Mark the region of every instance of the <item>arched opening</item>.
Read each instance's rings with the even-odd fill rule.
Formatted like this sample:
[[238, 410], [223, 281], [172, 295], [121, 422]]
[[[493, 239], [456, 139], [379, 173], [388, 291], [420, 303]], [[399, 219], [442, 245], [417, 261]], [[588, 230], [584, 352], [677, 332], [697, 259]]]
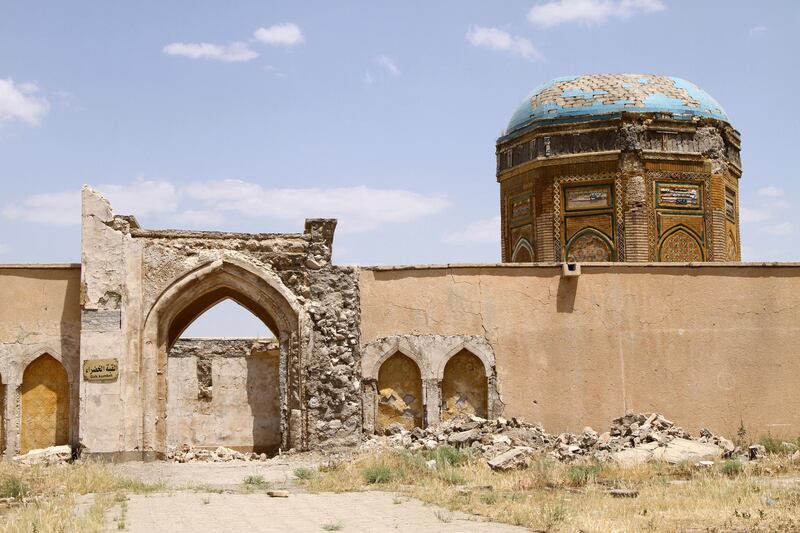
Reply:
[[666, 233], [662, 238], [659, 244], [659, 261], [668, 262], [695, 262], [704, 260], [703, 250], [698, 237], [690, 230], [684, 226], [680, 225]]
[[[308, 348], [307, 332], [308, 318], [303, 315], [290, 292], [273, 273], [233, 257], [209, 263], [178, 278], [156, 300], [146, 318], [143, 330], [142, 359], [143, 422], [142, 449], [146, 455], [163, 456], [167, 450], [169, 430], [175, 431], [175, 425], [168, 415], [170, 406], [169, 387], [172, 380], [169, 354], [184, 331], [202, 314], [224, 300], [233, 300], [258, 318], [276, 336], [272, 348], [251, 350], [250, 357], [244, 357], [247, 373], [231, 376], [231, 382], [239, 382], [239, 390], [262, 391], [271, 384], [271, 380], [258, 378], [274, 370], [275, 362], [267, 362], [269, 355], [261, 352], [278, 352], [279, 443], [282, 449], [302, 449], [307, 445], [302, 406], [303, 398], [301, 356]], [[258, 449], [274, 436], [272, 430], [260, 432], [256, 423], [253, 430], [253, 447]], [[189, 368], [183, 368], [184, 375], [191, 372], [191, 365], [184, 362]], [[214, 367], [212, 363], [211, 374], [213, 383]], [[223, 436], [215, 433], [209, 439]], [[231, 415], [229, 410], [222, 417]], [[219, 416], [214, 421], [220, 423]]]
[[[167, 446], [177, 446], [188, 444], [200, 448], [214, 448], [222, 446], [244, 452], [273, 453], [281, 446], [280, 401], [280, 351], [278, 343], [268, 326], [233, 298], [228, 297], [204, 311], [194, 319], [169, 349], [167, 361]], [[174, 323], [176, 330], [182, 328], [183, 324]], [[189, 315], [178, 315], [184, 319]]]
[[398, 424], [404, 428], [410, 430], [415, 427], [422, 427], [424, 407], [421, 374], [419, 367], [411, 358], [400, 352], [396, 352], [383, 362], [378, 373], [378, 415], [376, 425], [377, 433], [383, 433], [391, 424]]
[[458, 416], [471, 415], [488, 418], [488, 382], [483, 362], [474, 354], [467, 349], [463, 349], [451, 357], [445, 365], [442, 382], [442, 420], [447, 420]]
[[609, 262], [614, 260], [613, 246], [610, 241], [606, 236], [592, 228], [587, 228], [579, 232], [571, 238], [566, 247], [566, 260], [569, 262]]
[[68, 375], [61, 363], [48, 354], [43, 354], [28, 365], [23, 374], [21, 393], [20, 453], [26, 453], [30, 450], [68, 444], [70, 440], [69, 430], [70, 426], [70, 389]]
[[514, 249], [512, 256], [512, 262], [518, 263], [522, 263], [533, 262], [533, 250], [530, 244], [527, 239], [521, 238], [517, 243]]

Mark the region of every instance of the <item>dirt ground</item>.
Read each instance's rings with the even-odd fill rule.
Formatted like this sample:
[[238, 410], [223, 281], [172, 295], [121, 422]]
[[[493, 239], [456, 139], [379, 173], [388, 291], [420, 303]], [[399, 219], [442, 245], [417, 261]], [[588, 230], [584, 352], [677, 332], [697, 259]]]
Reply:
[[[296, 459], [282, 461], [274, 459], [267, 463], [249, 462], [205, 463], [128, 463], [112, 466], [115, 473], [150, 483], [165, 482], [168, 488], [164, 492], [128, 495], [126, 500], [115, 504], [106, 514], [105, 531], [194, 533], [199, 531], [252, 532], [308, 532], [331, 531], [375, 532], [393, 531], [413, 533], [420, 532], [472, 532], [507, 533], [528, 531], [524, 528], [488, 522], [482, 518], [425, 504], [418, 500], [382, 491], [311, 494], [297, 484], [293, 473], [296, 468], [317, 466], [310, 460]], [[249, 476], [258, 480], [265, 490], [242, 491], [243, 481]], [[266, 487], [288, 490], [288, 498], [269, 497]]]

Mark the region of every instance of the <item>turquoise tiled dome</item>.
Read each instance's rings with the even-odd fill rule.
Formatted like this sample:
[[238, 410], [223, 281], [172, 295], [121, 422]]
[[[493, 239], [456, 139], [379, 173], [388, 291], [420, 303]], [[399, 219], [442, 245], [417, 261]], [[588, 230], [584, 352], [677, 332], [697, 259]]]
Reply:
[[718, 102], [707, 93], [692, 83], [676, 77], [634, 74], [600, 74], [557, 78], [538, 86], [527, 96], [514, 113], [506, 131], [506, 135], [544, 123], [608, 119], [623, 112], [636, 113], [664, 113], [675, 119], [689, 120], [695, 117], [705, 117], [729, 122], [728, 117]]

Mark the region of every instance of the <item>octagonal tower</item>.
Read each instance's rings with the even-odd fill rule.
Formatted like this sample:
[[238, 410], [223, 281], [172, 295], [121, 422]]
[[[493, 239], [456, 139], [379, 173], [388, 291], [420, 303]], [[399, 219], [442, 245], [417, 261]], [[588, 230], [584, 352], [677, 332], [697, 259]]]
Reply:
[[600, 261], [636, 262], [740, 261], [738, 180], [741, 176], [740, 135], [731, 125], [722, 107], [709, 95], [690, 82], [674, 77], [632, 74], [603, 74], [558, 78], [535, 88], [515, 111], [504, 135], [496, 141], [497, 177], [501, 190], [502, 252], [503, 262]]

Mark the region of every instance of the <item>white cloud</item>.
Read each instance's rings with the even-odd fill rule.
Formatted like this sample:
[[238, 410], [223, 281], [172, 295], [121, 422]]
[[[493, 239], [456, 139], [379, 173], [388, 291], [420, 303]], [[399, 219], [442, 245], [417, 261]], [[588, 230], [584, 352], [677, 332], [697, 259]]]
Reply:
[[276, 66], [272, 65], [267, 65], [263, 67], [262, 68], [263, 71], [268, 72], [274, 75], [275, 77], [280, 78], [286, 78], [286, 74], [280, 71]]
[[780, 210], [789, 208], [792, 204], [788, 201], [783, 199], [779, 199], [774, 201], [769, 202], [767, 205], [770, 209]]
[[208, 43], [172, 43], [167, 45], [163, 48], [163, 52], [167, 55], [185, 57], [192, 59], [200, 59], [215, 60], [227, 62], [245, 62], [256, 58], [259, 55], [245, 42], [238, 41], [225, 45], [220, 45]]
[[[238, 217], [265, 218], [302, 222], [305, 218], [322, 217], [338, 218], [342, 232], [351, 233], [373, 230], [384, 224], [409, 222], [442, 212], [451, 205], [445, 196], [434, 194], [423, 194], [397, 189], [376, 189], [363, 186], [335, 188], [315, 188], [297, 189], [279, 188], [267, 189], [258, 184], [235, 180], [227, 180], [191, 183], [180, 189], [170, 182], [138, 179], [128, 184], [107, 184], [96, 187], [111, 203], [115, 213], [145, 217], [157, 215], [159, 223], [174, 223], [195, 228], [222, 225], [230, 212]], [[3, 209], [1, 214], [8, 219], [55, 225], [74, 225], [80, 223], [80, 195], [78, 191], [32, 195]]]
[[372, 75], [368, 69], [364, 74], [362, 78], [362, 81], [366, 84], [370, 85], [374, 83], [374, 79]]
[[794, 227], [792, 223], [786, 222], [775, 224], [776, 225], [765, 226], [762, 231], [767, 234], [773, 236], [784, 236], [789, 234], [793, 232]]
[[762, 34], [767, 31], [767, 27], [763, 25], [757, 25], [749, 29], [749, 34], [752, 35], [758, 35]]
[[267, 27], [260, 27], [254, 33], [254, 37], [259, 41], [266, 44], [275, 45], [292, 46], [304, 43], [305, 39], [301, 29], [294, 23], [289, 22], [274, 25]]
[[762, 222], [769, 219], [770, 217], [769, 213], [765, 211], [757, 209], [745, 207], [741, 207], [740, 212], [740, 218], [743, 223], [749, 223]]
[[32, 195], [19, 202], [5, 207], [2, 212], [4, 217], [13, 220], [59, 226], [80, 224], [80, 191], [73, 192], [49, 193]]
[[35, 95], [39, 90], [37, 85], [28, 82], [15, 85], [12, 79], [0, 79], [0, 122], [7, 120], [17, 119], [32, 125], [38, 125], [49, 109], [49, 102], [45, 99]]
[[400, 74], [400, 70], [393, 59], [386, 55], [381, 55], [378, 59], [378, 64], [384, 68], [390, 73], [395, 76], [397, 76]]
[[500, 217], [498, 216], [493, 218], [477, 220], [467, 225], [463, 230], [445, 233], [442, 239], [444, 243], [455, 245], [484, 244], [497, 243], [499, 242], [501, 230]]
[[505, 31], [495, 27], [491, 27], [471, 26], [467, 31], [466, 38], [473, 46], [487, 48], [500, 51], [504, 51], [532, 60], [542, 60], [543, 56], [534, 46], [531, 41], [525, 38], [517, 36], [513, 36]]
[[222, 213], [208, 210], [195, 210], [189, 209], [170, 216], [167, 220], [183, 227], [187, 227], [195, 229], [208, 229], [212, 227], [217, 227], [225, 223], [226, 219]]
[[660, 11], [666, 8], [662, 0], [555, 0], [534, 5], [528, 13], [528, 20], [539, 27], [549, 27], [572, 22], [578, 22], [586, 24], [603, 24], [610, 18], [627, 19], [637, 14]]
[[784, 194], [784, 190], [780, 188], [773, 186], [769, 186], [758, 189], [757, 194], [760, 196], [775, 198], [782, 197]]
[[144, 217], [156, 214], [174, 213], [178, 208], [178, 190], [172, 183], [164, 181], [138, 179], [129, 184], [123, 185], [112, 184], [98, 185], [98, 189], [111, 203], [115, 213], [140, 216]]
[[308, 217], [327, 217], [338, 218], [342, 232], [351, 233], [373, 230], [386, 223], [408, 222], [441, 212], [449, 206], [449, 202], [444, 196], [433, 194], [427, 195], [399, 189], [375, 189], [363, 186], [354, 187], [290, 189], [284, 188], [266, 189], [257, 184], [236, 180], [224, 180], [190, 184], [184, 191], [187, 197], [203, 202], [207, 209], [225, 212], [233, 212], [245, 216], [301, 221]]
[[[110, 201], [115, 213], [142, 216], [175, 212], [178, 205], [178, 195], [176, 187], [169, 182], [140, 179], [126, 185], [106, 184], [97, 187]], [[15, 204], [6, 206], [1, 212], [6, 219], [60, 226], [80, 224], [80, 191], [69, 192], [49, 193], [32, 195]]]

